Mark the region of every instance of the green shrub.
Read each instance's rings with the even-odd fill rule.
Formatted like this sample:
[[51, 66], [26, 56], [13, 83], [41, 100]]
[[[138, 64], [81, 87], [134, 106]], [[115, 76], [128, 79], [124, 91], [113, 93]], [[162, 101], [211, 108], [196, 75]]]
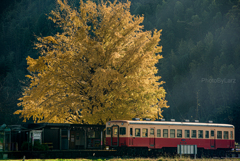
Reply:
[[[35, 151], [45, 151], [49, 150], [48, 145], [46, 145], [40, 144], [40, 141], [39, 140], [35, 140], [34, 145], [33, 147], [32, 144], [27, 142], [23, 142], [22, 147], [21, 145], [21, 150], [24, 151], [32, 150]], [[29, 150], [28, 148], [29, 146]]]
[[[31, 143], [26, 142], [22, 142], [24, 143], [21, 145], [21, 150], [23, 151], [27, 151], [32, 149], [32, 147]], [[29, 150], [28, 148], [29, 146]]]
[[34, 143], [33, 150], [36, 151], [44, 151], [48, 150], [48, 146], [46, 145], [41, 144], [39, 140], [35, 140]]

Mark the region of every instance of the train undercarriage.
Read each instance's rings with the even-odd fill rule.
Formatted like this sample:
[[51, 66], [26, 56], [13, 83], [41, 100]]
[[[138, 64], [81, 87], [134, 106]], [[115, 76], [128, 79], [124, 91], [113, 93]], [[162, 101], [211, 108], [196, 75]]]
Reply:
[[[154, 149], [150, 149], [146, 147], [116, 147], [115, 150], [117, 150], [116, 155], [122, 157], [122, 156], [139, 157], [155, 157], [153, 158], [162, 157], [180, 157], [179, 153], [178, 155], [177, 152], [177, 148], [169, 148]], [[211, 158], [216, 157], [220, 158], [231, 157], [231, 153], [229, 149], [213, 149], [209, 150], [201, 148], [198, 148], [197, 151], [197, 158]], [[194, 155], [186, 155], [188, 154], [184, 155], [187, 156], [194, 157]]]

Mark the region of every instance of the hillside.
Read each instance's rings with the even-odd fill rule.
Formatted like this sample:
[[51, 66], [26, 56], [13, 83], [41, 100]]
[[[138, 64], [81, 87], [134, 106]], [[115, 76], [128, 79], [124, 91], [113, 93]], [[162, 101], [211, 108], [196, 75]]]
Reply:
[[[234, 0], [229, 1], [223, 0], [177, 0], [132, 0], [131, 10], [132, 14], [140, 15], [144, 14], [145, 19], [143, 23], [145, 30], [162, 29], [161, 44], [163, 48], [162, 54], [164, 58], [160, 60], [157, 66], [159, 71], [158, 75], [162, 76], [161, 80], [165, 81], [164, 87], [167, 92], [167, 98], [170, 109], [164, 109], [163, 115], [167, 120], [174, 118], [179, 121], [186, 119], [194, 120], [196, 119], [205, 122], [209, 120], [222, 123], [230, 123], [236, 125], [236, 133], [240, 134], [238, 117], [240, 113], [240, 45], [240, 0]], [[15, 124], [21, 123], [18, 117], [12, 114], [20, 107], [17, 107], [18, 99], [21, 95], [23, 87], [30, 82], [24, 77], [28, 72], [26, 69], [26, 57], [30, 56], [34, 58], [38, 57], [38, 52], [34, 49], [35, 35], [40, 36], [54, 35], [58, 30], [51, 21], [47, 19], [47, 14], [56, 7], [54, 1], [46, 0], [21, 0], [3, 4], [9, 8], [1, 10], [0, 14], [0, 104], [0, 123]], [[75, 7], [79, 6], [77, 0], [68, 0]]]

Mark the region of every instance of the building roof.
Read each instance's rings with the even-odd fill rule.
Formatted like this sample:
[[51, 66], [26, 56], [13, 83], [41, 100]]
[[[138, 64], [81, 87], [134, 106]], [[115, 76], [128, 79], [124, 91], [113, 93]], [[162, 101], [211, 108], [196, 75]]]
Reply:
[[182, 122], [166, 121], [134, 121], [130, 120], [132, 121], [126, 120], [114, 120], [109, 122], [122, 122], [130, 124], [135, 124], [152, 125], [166, 125], [183, 126], [197, 126], [214, 127], [219, 127], [234, 128], [234, 126], [230, 124], [211, 123], [206, 123], [190, 122]]

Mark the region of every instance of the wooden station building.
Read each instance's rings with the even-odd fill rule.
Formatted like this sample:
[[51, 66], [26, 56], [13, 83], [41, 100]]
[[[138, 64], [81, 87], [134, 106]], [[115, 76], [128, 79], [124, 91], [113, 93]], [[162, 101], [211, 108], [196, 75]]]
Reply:
[[50, 150], [69, 150], [92, 149], [103, 149], [104, 147], [105, 125], [97, 125], [75, 124], [69, 124], [47, 123], [29, 123], [31, 124], [14, 125], [10, 125], [6, 126], [7, 132], [4, 132], [4, 129], [2, 129], [2, 134], [0, 140], [2, 140], [1, 149], [3, 151], [21, 151], [22, 145], [25, 142], [31, 143], [33, 145], [37, 141], [43, 144], [47, 144]]

